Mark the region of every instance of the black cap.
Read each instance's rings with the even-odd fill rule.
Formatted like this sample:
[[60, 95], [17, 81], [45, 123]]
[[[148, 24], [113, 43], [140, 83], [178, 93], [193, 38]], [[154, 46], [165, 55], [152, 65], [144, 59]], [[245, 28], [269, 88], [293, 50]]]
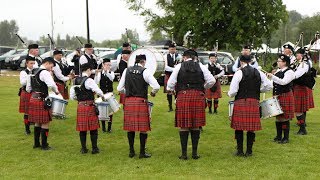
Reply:
[[174, 43], [170, 43], [169, 46], [169, 48], [175, 48], [176, 46], [176, 44]]
[[297, 54], [303, 54], [304, 56], [305, 52], [305, 49], [301, 48], [297, 50], [296, 53]]
[[285, 49], [289, 49], [293, 52], [291, 53], [294, 53], [294, 49], [290, 44], [287, 44], [283, 45], [283, 48]]
[[122, 47], [129, 47], [131, 45], [127, 42], [123, 43]]
[[38, 49], [39, 48], [38, 44], [30, 44], [28, 47], [29, 51], [31, 49]]
[[92, 44], [90, 43], [88, 43], [84, 45], [84, 48], [93, 48]]
[[64, 53], [60, 50], [54, 50], [53, 55], [62, 54]]
[[244, 44], [243, 49], [247, 49], [251, 50], [251, 46], [249, 45], [245, 45]]
[[52, 63], [55, 67], [56, 64], [53, 58], [51, 57], [46, 57], [46, 58], [42, 60], [42, 64], [46, 63], [47, 62]]
[[287, 65], [291, 64], [290, 63], [290, 57], [284, 54], [280, 54], [279, 57], [279, 59], [283, 60], [282, 61], [286, 62]]
[[146, 56], [143, 54], [139, 54], [141, 55], [136, 55], [136, 59], [135, 63], [138, 63], [143, 60], [146, 60]]
[[28, 55], [27, 54], [26, 59], [27, 63], [29, 61], [36, 61], [36, 58]]
[[251, 57], [246, 55], [241, 55], [239, 59], [240, 61], [249, 63], [251, 61]]
[[209, 59], [211, 57], [217, 57], [217, 54], [215, 53], [210, 53], [209, 55]]
[[104, 58], [103, 61], [103, 63], [110, 62], [110, 59], [108, 58]]
[[129, 50], [122, 50], [122, 54], [131, 54], [131, 51]]
[[84, 63], [86, 64], [82, 64], [81, 67], [81, 71], [83, 72], [88, 70], [89, 68], [91, 71], [91, 67], [89, 63]]
[[191, 49], [187, 49], [189, 50], [184, 51], [183, 56], [198, 56], [197, 52]]

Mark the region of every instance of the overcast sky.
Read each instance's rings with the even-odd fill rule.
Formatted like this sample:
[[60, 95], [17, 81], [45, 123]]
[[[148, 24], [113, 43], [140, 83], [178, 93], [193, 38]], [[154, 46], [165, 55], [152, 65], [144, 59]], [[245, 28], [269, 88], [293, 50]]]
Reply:
[[[90, 28], [90, 34], [91, 38], [97, 41], [101, 41], [107, 39], [118, 39], [121, 37], [121, 33], [125, 33], [125, 28], [132, 29], [136, 29], [140, 36], [140, 40], [146, 40], [149, 36], [145, 30], [144, 19], [145, 18], [137, 16], [134, 12], [129, 10], [128, 7], [123, 0], [89, 0]], [[0, 0], [6, 3], [1, 3], [0, 10], [0, 21], [15, 19], [17, 22], [20, 29], [19, 32], [20, 35], [29, 39], [37, 40], [42, 35], [51, 34], [51, 23], [50, 0]], [[59, 33], [63, 38], [67, 34], [76, 36], [82, 36], [86, 37], [86, 21], [85, 0], [52, 0], [53, 2], [54, 32], [55, 36]], [[315, 12], [320, 12], [320, 0], [283, 0], [284, 4], [286, 4], [288, 10], [295, 10], [304, 15], [312, 16]], [[146, 0], [148, 7], [153, 7], [155, 0]]]

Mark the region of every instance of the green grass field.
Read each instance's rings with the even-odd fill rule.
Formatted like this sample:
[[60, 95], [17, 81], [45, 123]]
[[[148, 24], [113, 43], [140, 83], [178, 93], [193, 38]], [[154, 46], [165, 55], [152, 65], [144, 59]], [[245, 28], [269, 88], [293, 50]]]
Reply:
[[[293, 120], [291, 124], [290, 143], [283, 145], [277, 144], [272, 141], [275, 135], [275, 127], [274, 118], [262, 121], [263, 130], [256, 133], [256, 142], [253, 148], [254, 156], [249, 158], [240, 158], [232, 156], [235, 150], [234, 130], [230, 128], [228, 117], [228, 104], [229, 98], [224, 94], [221, 100], [218, 115], [207, 115], [207, 123], [201, 136], [199, 146], [200, 160], [179, 161], [180, 145], [178, 130], [174, 126], [174, 113], [167, 112], [167, 103], [165, 94], [161, 92], [154, 98], [149, 99], [155, 103], [152, 116], [152, 127], [147, 144], [148, 150], [153, 156], [149, 159], [128, 158], [128, 146], [126, 132], [122, 130], [123, 116], [122, 110], [114, 115], [113, 132], [110, 134], [103, 134], [100, 129], [98, 142], [101, 153], [96, 155], [88, 154], [84, 155], [80, 154], [80, 145], [78, 133], [75, 129], [76, 101], [69, 101], [66, 114], [69, 117], [65, 120], [55, 120], [51, 123], [49, 139], [50, 146], [55, 148], [51, 151], [44, 151], [32, 149], [33, 141], [33, 135], [29, 136], [24, 135], [23, 115], [18, 113], [18, 107], [19, 99], [17, 95], [19, 84], [18, 77], [6, 77], [0, 76], [0, 168], [0, 179], [86, 179], [90, 178], [101, 179], [214, 179], [320, 179], [320, 149], [319, 92], [319, 83], [314, 93], [316, 108], [307, 113], [307, 129], [309, 134], [305, 136], [299, 136], [295, 135], [298, 129]], [[136, 151], [139, 151], [139, 140], [136, 134], [135, 145]], [[191, 155], [191, 143], [189, 139], [188, 148], [188, 154]], [[228, 90], [228, 86], [223, 86], [223, 90]], [[91, 144], [89, 140], [89, 146], [91, 150]]]

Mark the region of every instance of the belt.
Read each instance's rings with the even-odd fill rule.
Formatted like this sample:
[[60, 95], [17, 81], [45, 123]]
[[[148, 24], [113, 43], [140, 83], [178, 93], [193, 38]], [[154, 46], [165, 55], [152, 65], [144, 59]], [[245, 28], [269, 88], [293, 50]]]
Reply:
[[44, 94], [39, 92], [33, 92], [32, 95], [33, 98], [40, 99], [44, 100], [46, 98]]
[[78, 104], [89, 106], [93, 105], [94, 103], [95, 102], [88, 100], [90, 101], [79, 101]]

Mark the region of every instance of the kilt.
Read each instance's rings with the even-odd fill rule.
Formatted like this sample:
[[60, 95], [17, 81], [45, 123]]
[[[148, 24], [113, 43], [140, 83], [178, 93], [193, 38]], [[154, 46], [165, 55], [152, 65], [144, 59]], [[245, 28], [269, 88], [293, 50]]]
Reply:
[[43, 99], [35, 98], [31, 96], [29, 104], [29, 110], [28, 108], [29, 117], [28, 117], [30, 122], [41, 124], [45, 124], [51, 121], [52, 119], [52, 115], [51, 110], [48, 110], [44, 109], [44, 101], [42, 100]]
[[280, 115], [276, 116], [276, 120], [281, 122], [285, 120], [289, 120], [293, 118], [294, 118], [294, 109], [295, 111], [294, 99], [293, 92], [291, 91], [289, 92], [280, 94], [278, 97], [279, 103], [284, 113]]
[[201, 126], [205, 126], [206, 125], [205, 112], [205, 96], [203, 92], [198, 90], [190, 89], [192, 90], [183, 90], [178, 92], [176, 102], [175, 123], [175, 127], [186, 128], [197, 128]]
[[[301, 113], [305, 112], [314, 107], [313, 97], [312, 92], [312, 90], [305, 86], [295, 85], [293, 89], [295, 105], [295, 112], [297, 113]], [[311, 94], [310, 92], [311, 90]]]
[[29, 102], [31, 97], [31, 93], [26, 92], [28, 91], [22, 90], [20, 96], [19, 112], [22, 113], [28, 114], [28, 112]]
[[147, 99], [139, 97], [126, 97], [126, 99], [124, 107], [124, 124], [123, 129], [127, 131], [149, 131], [151, 130], [150, 123], [150, 119], [148, 107], [148, 103]]
[[67, 90], [66, 85], [58, 82], [56, 82], [56, 84], [58, 88], [58, 90], [63, 97], [63, 99], [68, 100], [69, 99], [68, 88]]
[[256, 99], [250, 98], [246, 98], [248, 99], [239, 99], [234, 101], [234, 105], [232, 118], [231, 123], [231, 127], [236, 130], [251, 131], [257, 131], [262, 129], [261, 126], [260, 118], [259, 101]]
[[222, 97], [221, 90], [221, 85], [219, 80], [217, 80], [214, 86], [218, 87], [217, 88], [215, 92], [213, 92], [209, 89], [206, 89], [205, 96], [207, 99], [217, 99]]
[[124, 104], [125, 103], [126, 95], [125, 93], [120, 93], [120, 98], [119, 102], [120, 104]]
[[98, 129], [100, 126], [98, 119], [98, 117], [96, 114], [95, 107], [93, 103], [93, 101], [80, 101], [78, 102], [77, 113], [77, 119], [76, 130], [79, 131], [89, 131]]

